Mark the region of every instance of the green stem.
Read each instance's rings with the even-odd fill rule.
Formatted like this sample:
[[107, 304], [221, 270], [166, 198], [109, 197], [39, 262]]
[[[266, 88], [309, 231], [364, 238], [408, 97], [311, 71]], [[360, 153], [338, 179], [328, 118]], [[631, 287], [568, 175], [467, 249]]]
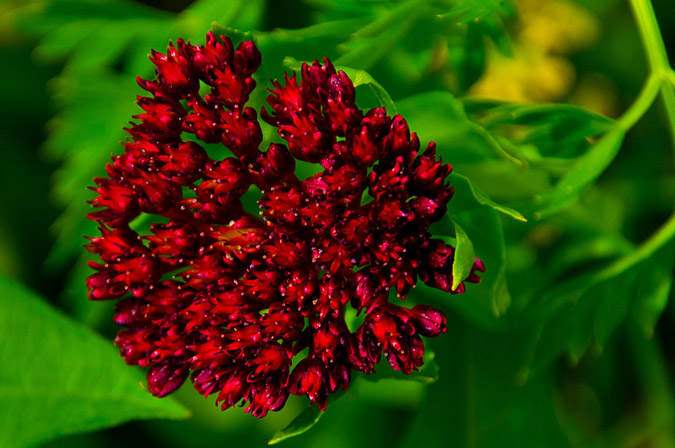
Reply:
[[673, 76], [673, 71], [670, 65], [665, 47], [652, 4], [650, 0], [630, 0], [631, 5], [638, 27], [642, 42], [646, 52], [651, 74], [657, 79], [663, 98], [666, 109], [667, 117], [670, 126], [669, 129], [674, 148], [675, 150], [675, 87], [672, 80]]
[[635, 266], [646, 259], [662, 247], [667, 244], [675, 238], [675, 213], [673, 213], [667, 221], [632, 253], [621, 258], [596, 274], [595, 281], [598, 282], [610, 279], [622, 273]]
[[670, 68], [666, 51], [661, 35], [654, 11], [650, 0], [630, 0], [634, 15], [637, 22], [641, 38], [646, 51], [650, 67], [653, 73], [660, 74], [659, 72], [668, 72]]
[[640, 93], [628, 110], [621, 115], [617, 120], [619, 124], [626, 132], [629, 130], [638, 122], [651, 106], [659, 91], [660, 84], [658, 78], [652, 74], [647, 80]]

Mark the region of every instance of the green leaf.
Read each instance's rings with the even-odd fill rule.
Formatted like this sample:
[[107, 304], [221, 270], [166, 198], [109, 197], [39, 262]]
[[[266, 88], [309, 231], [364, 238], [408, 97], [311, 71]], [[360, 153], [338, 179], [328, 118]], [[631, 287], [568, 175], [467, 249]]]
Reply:
[[473, 84], [483, 75], [486, 65], [486, 51], [484, 31], [480, 22], [473, 21], [466, 24], [466, 34], [461, 47], [461, 51], [455, 52], [462, 57], [459, 62], [464, 70], [458, 71], [459, 83], [460, 92], [466, 92], [472, 84]]
[[[45, 145], [45, 151], [53, 160], [63, 159], [63, 163], [55, 174], [55, 181], [52, 196], [58, 204], [64, 207], [64, 211], [52, 228], [56, 233], [56, 242], [50, 254], [48, 265], [52, 268], [82, 252], [83, 235], [91, 235], [96, 225], [85, 217], [90, 208], [86, 201], [94, 198], [94, 194], [85, 187], [93, 184], [93, 177], [103, 174], [111, 153], [119, 153], [124, 150], [119, 143], [124, 137], [123, 127], [138, 109], [133, 100], [137, 88], [131, 79], [124, 81], [121, 76], [106, 70], [88, 69], [69, 73], [58, 78], [55, 83], [58, 87], [57, 101], [63, 109], [49, 124], [50, 136]], [[90, 83], [88, 79], [97, 79], [97, 83]], [[100, 113], [105, 108], [106, 114]]]
[[601, 351], [611, 336], [630, 313], [631, 307], [635, 312], [635, 318], [648, 336], [652, 332], [656, 320], [666, 305], [672, 278], [672, 238], [643, 259], [637, 258], [634, 254], [648, 251], [644, 248], [649, 242], [597, 272], [585, 273], [553, 288], [549, 292], [542, 294], [538, 306], [532, 307], [530, 318], [538, 326], [537, 335], [533, 340], [533, 363], [525, 370], [536, 373], [543, 371], [562, 353], [566, 352], [573, 363], [578, 362], [593, 344], [597, 351]]
[[258, 31], [254, 33], [259, 48], [264, 57], [265, 62], [262, 66], [276, 67], [286, 56], [302, 60], [312, 60], [319, 55], [330, 57], [335, 54], [334, 48], [347, 36], [356, 31], [368, 22], [369, 17], [358, 17], [342, 20], [334, 20], [298, 29], [277, 29], [267, 32]]
[[266, 4], [265, 0], [230, 0], [226, 1], [198, 0], [190, 4], [188, 8], [177, 16], [181, 30], [188, 29], [190, 34], [200, 41], [204, 38], [206, 24], [211, 23], [211, 30], [216, 34], [218, 30], [213, 27], [214, 23], [223, 24], [229, 29], [242, 34], [234, 35], [226, 34], [236, 41], [250, 39], [250, 33], [237, 30], [245, 30], [259, 29], [262, 22]]
[[[577, 126], [584, 125], [591, 135], [597, 135], [610, 129], [616, 122], [602, 115], [577, 106], [553, 103], [545, 104], [514, 104], [508, 103], [504, 104], [487, 102], [481, 99], [465, 98], [464, 102], [468, 109], [474, 111], [478, 109], [483, 109], [479, 121], [488, 128], [506, 124], [529, 126], [541, 126], [564, 123], [569, 123]], [[491, 107], [484, 111], [486, 105]]]
[[436, 143], [438, 154], [454, 166], [479, 163], [489, 159], [504, 159], [521, 166], [522, 162], [506, 151], [502, 144], [485, 128], [468, 118], [461, 101], [447, 91], [431, 91], [413, 95], [396, 102], [400, 112], [405, 117], [412, 131], [416, 132], [423, 142], [432, 141]]
[[553, 400], [558, 384], [556, 376], [542, 376], [525, 384], [518, 384], [516, 376], [519, 366], [526, 351], [527, 336], [515, 328], [504, 331], [488, 331], [477, 327], [454, 313], [448, 315], [448, 334], [427, 341], [435, 349], [442, 374], [438, 381], [428, 386], [426, 395], [414, 411], [413, 424], [409, 425], [399, 446], [408, 448], [469, 447], [514, 447], [523, 446], [523, 434], [528, 433], [526, 446], [554, 448], [569, 446], [560, 430], [560, 424], [554, 411]]
[[285, 427], [274, 434], [272, 438], [268, 441], [268, 445], [273, 445], [304, 433], [316, 425], [323, 415], [325, 411], [320, 411], [316, 405], [314, 405], [307, 408], [296, 417]]
[[386, 109], [388, 114], [393, 116], [397, 113], [397, 109], [396, 105], [386, 90], [366, 71], [343, 66], [336, 66], [337, 71], [338, 70], [344, 71], [352, 81], [355, 87], [363, 85], [370, 87], [382, 107]]
[[621, 147], [625, 134], [622, 128], [616, 126], [602, 137], [588, 152], [578, 159], [573, 167], [556, 185], [552, 191], [534, 198], [538, 204], [534, 217], [538, 219], [548, 216], [568, 206], [576, 200], [582, 191], [586, 187], [598, 178], [615, 158]]
[[188, 417], [188, 411], [171, 399], [156, 399], [142, 387], [144, 380], [137, 369], [125, 365], [110, 342], [104, 340], [83, 326], [72, 321], [50, 307], [34, 294], [13, 280], [0, 277], [0, 332], [4, 335], [0, 355], [0, 407], [4, 410], [0, 415], [0, 447], [21, 447], [63, 435], [91, 431], [120, 424], [134, 419], [165, 418], [178, 419]]
[[216, 21], [213, 21], [210, 27], [210, 31], [217, 35], [224, 35], [230, 37], [236, 46], [239, 42], [250, 40], [254, 41], [256, 40], [255, 36], [252, 32], [246, 31], [246, 32], [220, 24]]
[[453, 278], [452, 285], [452, 291], [456, 290], [463, 281], [471, 274], [472, 268], [476, 260], [476, 258], [473, 245], [466, 233], [458, 223], [454, 221], [454, 226], [456, 234], [456, 243], [455, 254], [452, 269], [452, 274]]
[[387, 362], [383, 361], [378, 367], [378, 372], [368, 375], [362, 374], [358, 377], [368, 381], [375, 382], [388, 379], [392, 379], [408, 381], [414, 381], [427, 384], [437, 381], [439, 377], [439, 368], [435, 361], [435, 356], [434, 352], [427, 350], [423, 357], [423, 364], [419, 370], [415, 371], [408, 375], [400, 371], [395, 370], [389, 366]]
[[638, 284], [634, 315], [639, 326], [649, 338], [653, 337], [655, 327], [657, 322], [667, 305], [673, 283], [673, 273], [675, 266], [675, 249], [672, 244], [667, 244], [653, 256], [642, 268]]
[[487, 16], [494, 13], [509, 13], [512, 11], [513, 7], [510, 0], [458, 0], [455, 4], [444, 16], [457, 16], [464, 24], [472, 21], [478, 22]]
[[516, 210], [495, 202], [490, 199], [484, 194], [477, 190], [467, 178], [457, 173], [450, 174], [450, 184], [456, 190], [450, 203], [449, 208], [451, 213], [456, 214], [474, 209], [482, 206], [486, 206], [519, 221], [526, 222], [527, 220], [520, 212]]
[[409, 0], [398, 3], [390, 9], [381, 9], [375, 19], [351, 35], [349, 40], [338, 47], [344, 54], [335, 61], [336, 65], [353, 66], [368, 69], [394, 49], [398, 43], [404, 40], [411, 27], [421, 18], [429, 14], [429, 8], [426, 2], [420, 2], [416, 0]]
[[[511, 299], [505, 276], [506, 260], [504, 237], [501, 220], [497, 212], [489, 207], [482, 206], [453, 216], [453, 220], [459, 223], [473, 243], [476, 255], [484, 262], [486, 270], [481, 276], [481, 282], [477, 284], [465, 282], [466, 292], [462, 294], [449, 294], [443, 291], [429, 287], [420, 282], [410, 293], [412, 299], [423, 303], [432, 300], [436, 306], [449, 307], [458, 311], [467, 318], [485, 328], [498, 329], [503, 329], [507, 323], [499, 317], [505, 313], [511, 303]], [[447, 227], [451, 229], [452, 221], [447, 220]]]
[[[370, 87], [373, 93], [377, 99], [381, 107], [385, 108], [389, 115], [394, 115], [398, 113], [396, 105], [387, 91], [366, 71], [343, 66], [335, 66], [336, 70], [345, 72], [352, 82], [355, 88], [364, 85]], [[303, 63], [291, 57], [285, 57], [283, 62], [285, 67], [294, 71], [299, 71]]]

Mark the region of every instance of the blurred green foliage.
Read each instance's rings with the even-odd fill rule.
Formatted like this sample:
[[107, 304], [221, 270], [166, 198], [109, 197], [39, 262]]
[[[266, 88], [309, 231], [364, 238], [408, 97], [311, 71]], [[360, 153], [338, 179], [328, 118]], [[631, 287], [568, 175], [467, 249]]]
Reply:
[[[675, 258], [675, 166], [672, 136], [675, 132], [675, 78], [665, 52], [675, 40], [668, 0], [653, 1], [664, 34], [664, 48], [647, 0], [580, 2], [569, 0], [518, 1], [500, 0], [210, 0], [159, 2], [81, 0], [3, 1], [0, 5], [0, 46], [3, 56], [0, 120], [0, 211], [0, 361], [0, 444], [10, 447], [41, 440], [44, 446], [212, 446], [216, 444], [259, 446], [276, 437], [285, 446], [378, 447], [440, 447], [675, 446], [673, 376], [675, 369], [675, 311], [672, 288]], [[254, 39], [264, 56], [251, 106], [264, 105], [268, 81], [306, 61], [328, 57], [355, 80], [360, 107], [384, 106], [403, 115], [423, 142], [435, 141], [444, 160], [455, 167], [450, 181], [456, 191], [447, 217], [432, 230], [458, 243], [457, 274], [464, 275], [474, 252], [487, 265], [482, 282], [455, 296], [419, 285], [408, 298], [440, 307], [449, 316], [448, 333], [426, 343], [436, 355], [412, 381], [401, 381], [384, 365], [374, 378], [357, 377], [344, 397], [331, 399], [324, 417], [302, 400], [292, 398], [284, 410], [259, 421], [236, 409], [223, 413], [186, 386], [169, 399], [157, 400], [139, 390], [135, 375], [93, 331], [112, 339], [111, 304], [87, 302], [84, 280], [89, 274], [82, 236], [96, 234], [95, 224], [85, 218], [92, 193], [86, 189], [125, 138], [123, 128], [138, 110], [136, 75], [151, 77], [150, 48], [161, 50], [178, 37], [200, 42], [211, 27], [236, 39]], [[151, 416], [158, 420], [128, 423], [117, 428], [50, 440], [57, 435], [85, 432]], [[181, 415], [181, 405], [192, 413], [183, 421], [160, 420]], [[266, 142], [278, 139], [271, 128], [264, 128]], [[49, 308], [37, 295], [68, 314], [68, 318]], [[477, 97], [482, 92], [504, 92], [496, 98]]]

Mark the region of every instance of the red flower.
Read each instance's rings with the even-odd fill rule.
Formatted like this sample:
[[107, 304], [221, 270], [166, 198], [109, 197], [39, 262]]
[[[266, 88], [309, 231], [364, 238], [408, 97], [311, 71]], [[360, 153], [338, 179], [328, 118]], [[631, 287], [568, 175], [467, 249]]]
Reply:
[[[289, 145], [273, 144], [261, 152], [262, 133], [255, 110], [245, 106], [256, 82], [251, 78], [262, 58], [252, 42], [244, 42], [234, 49], [230, 39], [209, 34], [203, 47], [178, 40], [164, 55], [153, 51], [150, 58], [157, 67], [157, 80], [137, 80], [151, 96], [137, 98], [143, 112], [127, 130], [133, 139], [125, 143], [125, 152], [107, 165], [107, 177], [95, 179], [93, 206], [101, 209], [88, 215], [99, 223], [101, 236], [90, 238], [88, 249], [102, 258], [87, 281], [90, 299], [118, 299], [115, 321], [124, 327], [115, 340], [127, 362], [148, 368], [149, 391], [160, 397], [173, 392], [189, 376], [196, 389], [204, 395], [216, 394], [223, 409], [247, 402], [246, 411], [258, 417], [284, 406], [289, 393], [306, 396], [324, 410], [330, 393], [349, 386], [351, 370], [372, 373], [384, 353], [393, 368], [408, 374], [420, 367], [425, 347], [420, 336], [433, 337], [445, 331], [446, 319], [442, 312], [426, 305], [404, 308], [387, 302], [391, 290], [403, 298], [418, 280], [452, 293], [463, 292], [464, 285], [451, 291], [454, 248], [429, 236], [429, 225], [443, 216], [453, 191], [445, 181], [452, 168], [437, 158], [433, 142], [420, 153], [420, 143], [401, 116], [389, 117], [381, 107], [364, 113], [355, 104], [355, 89], [346, 74], [336, 71], [329, 61], [302, 66], [300, 81], [294, 76], [275, 86], [261, 115]], [[260, 218], [245, 212], [241, 197], [253, 184], [262, 191]], [[352, 333], [345, 322], [345, 309], [349, 305], [366, 314], [363, 324]], [[294, 173], [296, 159], [322, 166], [317, 175], [301, 180]], [[129, 224], [141, 215], [152, 217], [150, 231], [139, 235]], [[223, 152], [207, 149], [198, 142], [223, 144], [235, 157], [223, 157]], [[474, 271], [467, 281], [480, 281]], [[474, 270], [485, 270], [477, 259]]]

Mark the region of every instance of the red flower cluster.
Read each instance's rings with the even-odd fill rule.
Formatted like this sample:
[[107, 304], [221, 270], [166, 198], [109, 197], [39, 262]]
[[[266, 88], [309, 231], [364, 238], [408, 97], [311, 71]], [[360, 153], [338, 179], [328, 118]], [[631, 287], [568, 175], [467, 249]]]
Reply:
[[[151, 52], [158, 79], [138, 82], [152, 96], [137, 98], [144, 113], [134, 116], [141, 121], [127, 129], [133, 140], [125, 142], [125, 152], [107, 165], [107, 177], [97, 178], [93, 206], [102, 208], [88, 215], [99, 223], [101, 236], [90, 238], [89, 250], [102, 258], [87, 281], [91, 300], [118, 299], [115, 321], [125, 327], [115, 341], [127, 363], [148, 367], [149, 390], [161, 398], [178, 388], [190, 374], [195, 388], [204, 395], [216, 394], [223, 409], [247, 402], [247, 411], [258, 417], [283, 407], [289, 394], [306, 395], [323, 410], [329, 393], [348, 388], [352, 369], [372, 373], [383, 353], [393, 368], [409, 374], [421, 365], [424, 345], [420, 336], [433, 337], [446, 330], [444, 313], [424, 304], [408, 309], [387, 302], [391, 290], [404, 297], [419, 278], [428, 285], [453, 293], [463, 292], [463, 286], [451, 291], [454, 248], [430, 236], [428, 226], [442, 217], [453, 190], [445, 183], [451, 167], [438, 160], [433, 143], [420, 153], [420, 143], [401, 116], [389, 117], [384, 109], [374, 109], [365, 114], [356, 106], [354, 85], [343, 72], [336, 72], [330, 62], [303, 65], [301, 81], [286, 76], [285, 84], [275, 82], [268, 100], [271, 110], [262, 109], [262, 118], [276, 128], [288, 145], [272, 144], [261, 152], [262, 133], [255, 110], [245, 105], [256, 83], [251, 77], [262, 60], [253, 42], [242, 42], [235, 50], [229, 38], [208, 34], [205, 46], [194, 46], [179, 39], [165, 54]], [[241, 198], [253, 185], [261, 190], [261, 219], [244, 211]], [[302, 180], [295, 176], [295, 160], [321, 165], [318, 174]], [[352, 333], [345, 320], [345, 309], [350, 305], [366, 315], [362, 324]], [[130, 222], [142, 215], [156, 218], [145, 236], [131, 229]], [[196, 141], [226, 146], [235, 157], [221, 157], [225, 152], [205, 148]], [[485, 270], [478, 259], [473, 270]], [[474, 271], [467, 281], [480, 281]]]

